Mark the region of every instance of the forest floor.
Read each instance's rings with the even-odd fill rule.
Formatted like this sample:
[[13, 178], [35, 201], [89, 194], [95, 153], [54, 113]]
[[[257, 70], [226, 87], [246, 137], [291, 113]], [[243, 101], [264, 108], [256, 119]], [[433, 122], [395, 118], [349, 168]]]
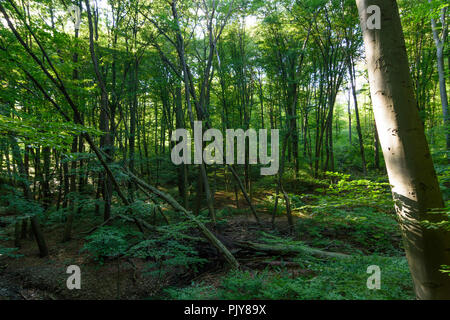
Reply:
[[[413, 299], [411, 280], [402, 248], [400, 234], [389, 201], [385, 205], [373, 206], [366, 201], [375, 193], [377, 202], [386, 195], [384, 191], [376, 193], [378, 186], [366, 181], [358, 186], [339, 190], [339, 194], [322, 190], [318, 185], [297, 191], [299, 185], [286, 183], [291, 197], [296, 232], [290, 234], [284, 207], [281, 200], [274, 225], [271, 224], [273, 205], [273, 191], [265, 187], [263, 183], [254, 188], [253, 201], [260, 219], [260, 224], [256, 223], [243, 199], [239, 199], [237, 207], [234, 193], [222, 191], [215, 192], [215, 203], [220, 221], [217, 231], [224, 242], [237, 257], [241, 265], [241, 271], [230, 271], [222, 259], [211, 249], [202, 252], [209, 262], [195, 271], [181, 267], [175, 267], [165, 274], [148, 276], [145, 271], [146, 259], [133, 258], [105, 259], [100, 263], [94, 260], [83, 250], [86, 240], [82, 235], [83, 231], [89, 230], [97, 222], [90, 220], [81, 220], [74, 228], [73, 234], [80, 236], [64, 243], [60, 242], [64, 224], [54, 224], [44, 228], [51, 254], [45, 258], [39, 258], [35, 242], [31, 238], [23, 239], [21, 248], [16, 252], [20, 257], [0, 257], [0, 299], [222, 299]], [[235, 242], [245, 243], [249, 242], [293, 246], [306, 245], [323, 250], [348, 254], [352, 257], [348, 259], [318, 259], [308, 255], [254, 253], [234, 247]], [[369, 290], [366, 286], [368, 265], [379, 265], [382, 271], [382, 290]], [[82, 272], [81, 290], [69, 290], [66, 286], [67, 275], [66, 268], [70, 265], [80, 265]], [[10, 240], [1, 244], [6, 247], [12, 247], [14, 243]], [[340, 205], [336, 205], [335, 199], [341, 200]], [[345, 203], [343, 196], [352, 202]]]
[[[62, 226], [50, 231], [46, 230], [47, 241], [51, 252], [47, 258], [40, 258], [34, 240], [29, 238], [23, 240], [21, 248], [16, 253], [22, 256], [18, 258], [0, 257], [0, 299], [24, 300], [45, 299], [115, 299], [119, 297], [123, 299], [142, 299], [154, 295], [164, 283], [159, 282], [156, 287], [152, 287], [152, 281], [142, 276], [143, 262], [133, 258], [132, 264], [126, 260], [120, 262], [118, 279], [117, 261], [111, 260], [105, 261], [102, 266], [89, 258], [87, 253], [80, 253], [86, 240], [82, 239], [72, 239], [66, 242], [61, 242]], [[255, 240], [259, 237], [255, 230], [272, 230], [269, 215], [260, 215], [261, 225], [257, 225], [247, 214], [240, 214], [233, 217], [221, 232], [231, 239], [240, 240]], [[82, 266], [82, 290], [68, 290], [66, 286], [67, 275], [66, 270], [68, 265], [77, 265]], [[191, 279], [209, 279], [226, 272], [228, 268], [224, 267], [213, 268]], [[276, 224], [282, 228], [287, 228], [287, 222], [280, 221]], [[176, 282], [170, 277], [163, 281], [168, 284]], [[3, 244], [7, 246], [13, 246], [12, 242]], [[119, 296], [117, 292], [117, 284], [119, 280]], [[90, 229], [85, 225], [83, 230]]]

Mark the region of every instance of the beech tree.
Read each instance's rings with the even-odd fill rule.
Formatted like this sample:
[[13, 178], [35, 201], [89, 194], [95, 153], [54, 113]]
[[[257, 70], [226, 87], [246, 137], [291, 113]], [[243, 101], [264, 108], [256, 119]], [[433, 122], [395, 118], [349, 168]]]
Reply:
[[[357, 0], [367, 59], [371, 92], [378, 134], [383, 151], [396, 210], [402, 231], [405, 249], [414, 283], [417, 299], [450, 299], [450, 277], [440, 272], [441, 266], [450, 264], [450, 232], [440, 229], [429, 229], [423, 225], [424, 221], [441, 221], [449, 219], [439, 212], [432, 212], [433, 209], [442, 209], [444, 204], [422, 124], [416, 104], [405, 47], [405, 43], [396, 0]], [[381, 29], [369, 28], [367, 21], [372, 13], [368, 8], [372, 5], [377, 5], [381, 10]]]

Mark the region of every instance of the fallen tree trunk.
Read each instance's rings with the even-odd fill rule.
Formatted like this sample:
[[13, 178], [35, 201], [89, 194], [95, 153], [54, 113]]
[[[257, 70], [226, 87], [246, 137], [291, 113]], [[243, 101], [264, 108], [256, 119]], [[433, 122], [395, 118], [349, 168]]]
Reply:
[[209, 241], [211, 244], [219, 250], [232, 268], [238, 268], [239, 264], [235, 258], [227, 248], [223, 244], [206, 226], [187, 210], [182, 206], [169, 194], [165, 193], [158, 189], [146, 183], [142, 180], [137, 177], [132, 173], [128, 170], [124, 168], [125, 173], [137, 184], [141, 187], [153, 193], [165, 201], [178, 211], [182, 213], [190, 220], [194, 222], [203, 234]]
[[267, 244], [251, 242], [243, 241], [238, 241], [234, 243], [234, 244], [241, 249], [250, 251], [263, 252], [274, 255], [292, 255], [304, 253], [305, 254], [309, 254], [316, 257], [321, 258], [329, 259], [330, 258], [349, 258], [352, 256], [346, 254], [334, 252], [330, 252], [302, 245], [303, 246], [295, 245], [289, 245]]

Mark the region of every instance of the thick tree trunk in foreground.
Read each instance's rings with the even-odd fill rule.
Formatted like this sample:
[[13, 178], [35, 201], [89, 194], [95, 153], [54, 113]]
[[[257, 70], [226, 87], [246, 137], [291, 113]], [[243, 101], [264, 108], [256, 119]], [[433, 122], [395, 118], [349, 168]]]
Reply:
[[[438, 271], [442, 265], [450, 265], [450, 233], [439, 230], [430, 230], [421, 225], [422, 220], [441, 221], [446, 218], [438, 214], [430, 215], [429, 210], [433, 208], [443, 208], [444, 205], [424, 132], [417, 108], [409, 70], [404, 39], [396, 0], [356, 0], [360, 16], [366, 52], [374, 113], [380, 141], [382, 147], [396, 208], [402, 231], [406, 253], [414, 283], [417, 299], [450, 299], [450, 277]], [[369, 16], [366, 9], [371, 5], [378, 5], [381, 10], [381, 29], [368, 30], [366, 22]]]

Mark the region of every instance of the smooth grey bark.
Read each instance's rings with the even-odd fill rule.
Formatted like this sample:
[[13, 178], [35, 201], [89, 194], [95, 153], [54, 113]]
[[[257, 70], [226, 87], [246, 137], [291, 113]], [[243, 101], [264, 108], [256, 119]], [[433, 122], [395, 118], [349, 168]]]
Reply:
[[[404, 38], [397, 4], [395, 0], [356, 0], [358, 8], [364, 40], [375, 120], [391, 186], [397, 214], [402, 232], [406, 254], [409, 264], [414, 284], [417, 299], [450, 299], [450, 277], [440, 271], [442, 265], [450, 265], [450, 232], [439, 229], [433, 230], [426, 227], [421, 223], [425, 220], [436, 222], [449, 219], [443, 214], [435, 213], [431, 215], [430, 210], [436, 208], [443, 208], [444, 204], [426, 139], [423, 125], [418, 112], [410, 74]], [[378, 5], [381, 10], [381, 29], [368, 29], [367, 20], [370, 15], [366, 9], [371, 5]]]

